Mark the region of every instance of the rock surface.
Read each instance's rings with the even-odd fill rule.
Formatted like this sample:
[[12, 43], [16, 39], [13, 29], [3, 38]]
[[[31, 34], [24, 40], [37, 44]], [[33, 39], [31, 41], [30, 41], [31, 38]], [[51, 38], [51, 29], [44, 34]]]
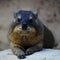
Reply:
[[0, 51], [0, 60], [60, 60], [60, 50], [56, 50], [48, 49], [44, 49], [43, 51], [37, 52], [31, 55], [25, 57], [27, 58], [23, 59], [18, 59], [17, 56], [13, 55], [12, 51], [10, 50], [12, 49], [6, 49], [8, 50]]

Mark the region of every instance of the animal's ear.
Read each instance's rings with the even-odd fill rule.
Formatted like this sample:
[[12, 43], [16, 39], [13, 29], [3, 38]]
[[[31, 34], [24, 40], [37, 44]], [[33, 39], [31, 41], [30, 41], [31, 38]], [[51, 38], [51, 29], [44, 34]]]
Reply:
[[33, 13], [34, 13], [35, 19], [39, 18], [38, 17], [38, 14], [35, 10]]
[[17, 18], [17, 13], [14, 13], [13, 15], [16, 20]]
[[36, 20], [37, 19], [40, 12], [40, 9], [37, 9], [37, 10], [33, 12], [35, 16]]
[[38, 17], [38, 13], [35, 14], [37, 20]]

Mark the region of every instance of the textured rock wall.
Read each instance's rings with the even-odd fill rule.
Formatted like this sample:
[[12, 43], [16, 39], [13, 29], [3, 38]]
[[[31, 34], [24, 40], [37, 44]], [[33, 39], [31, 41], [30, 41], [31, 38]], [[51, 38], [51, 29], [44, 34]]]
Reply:
[[13, 17], [13, 13], [19, 10], [20, 9], [31, 10], [36, 11], [37, 7], [39, 10], [39, 17], [42, 22], [52, 31], [56, 41], [57, 41], [58, 45], [58, 48], [60, 48], [60, 0], [0, 0], [0, 47], [1, 51], [3, 49], [9, 48], [9, 42], [7, 38], [8, 29], [10, 24], [14, 19]]

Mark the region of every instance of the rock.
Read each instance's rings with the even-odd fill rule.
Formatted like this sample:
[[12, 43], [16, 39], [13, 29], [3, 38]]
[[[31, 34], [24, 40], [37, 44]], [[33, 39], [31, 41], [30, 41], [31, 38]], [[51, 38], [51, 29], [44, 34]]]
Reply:
[[42, 51], [34, 53], [34, 54], [28, 56], [27, 55], [25, 59], [18, 59], [17, 56], [16, 56], [12, 53], [11, 49], [6, 49], [8, 50], [0, 51], [0, 60], [7, 60], [5, 59], [10, 60], [60, 60], [60, 50], [48, 49], [43, 49]]

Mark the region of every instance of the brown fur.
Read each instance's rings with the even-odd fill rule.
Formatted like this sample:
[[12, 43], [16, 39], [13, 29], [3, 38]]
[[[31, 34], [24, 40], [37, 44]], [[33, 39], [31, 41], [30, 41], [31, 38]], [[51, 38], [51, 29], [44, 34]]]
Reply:
[[26, 46], [33, 46], [40, 42], [42, 39], [42, 35], [40, 35], [39, 32], [38, 34], [34, 28], [31, 28], [33, 29], [29, 32], [26, 32], [25, 30], [26, 35], [25, 33], [25, 35], [21, 33], [24, 32], [23, 30], [22, 32], [17, 30], [17, 28], [14, 28], [13, 32], [9, 34], [9, 38], [13, 43], [18, 45], [19, 46], [23, 46], [21, 47]]
[[[54, 38], [51, 31], [42, 24], [41, 23], [38, 19], [37, 21], [33, 23], [34, 27], [30, 27], [32, 28], [28, 31], [29, 30], [20, 30], [19, 28], [21, 25], [15, 22], [11, 24], [11, 27], [9, 31], [9, 36], [8, 34], [9, 39], [11, 42], [11, 48], [14, 54], [18, 56], [20, 58], [25, 58], [27, 54], [28, 55], [29, 55], [35, 52], [42, 50], [44, 48], [53, 48], [54, 44]], [[34, 24], [35, 24], [35, 25], [34, 26]]]

